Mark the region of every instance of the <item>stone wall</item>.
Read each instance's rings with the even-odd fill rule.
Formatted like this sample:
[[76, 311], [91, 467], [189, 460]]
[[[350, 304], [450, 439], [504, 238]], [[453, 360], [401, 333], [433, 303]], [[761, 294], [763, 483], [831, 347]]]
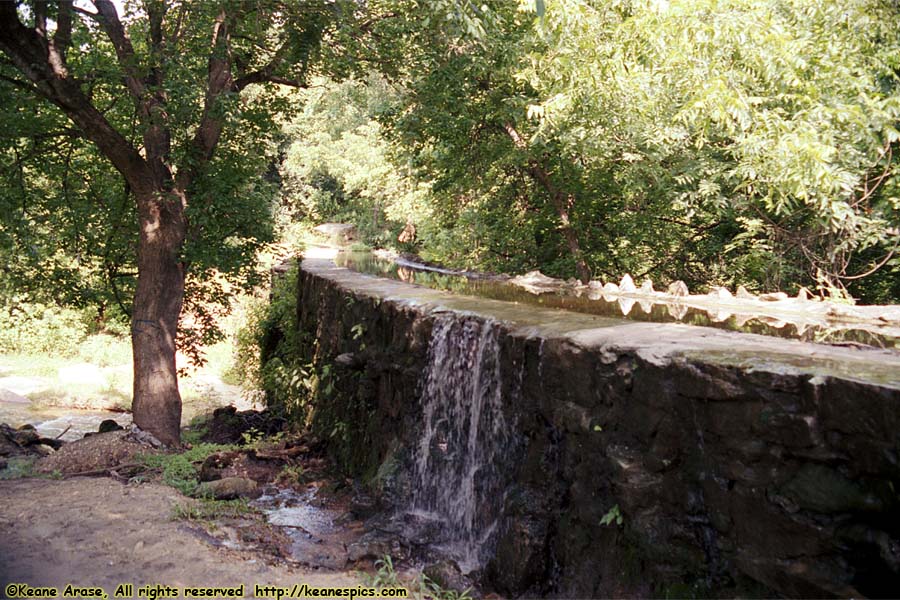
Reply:
[[306, 260], [299, 276], [298, 307], [300, 330], [308, 336], [307, 356], [321, 374], [314, 425], [345, 469], [379, 494], [383, 503], [401, 508], [410, 495], [410, 470], [422, 421], [420, 382], [435, 319], [450, 312], [463, 319], [498, 320], [504, 409], [515, 429], [504, 469], [506, 493], [494, 498], [502, 517], [490, 559], [480, 575], [501, 593], [574, 597], [778, 594], [795, 597], [893, 596], [900, 587], [900, 464], [900, 357], [884, 352], [820, 346], [687, 326], [626, 322], [461, 297], [350, 272], [324, 260]]

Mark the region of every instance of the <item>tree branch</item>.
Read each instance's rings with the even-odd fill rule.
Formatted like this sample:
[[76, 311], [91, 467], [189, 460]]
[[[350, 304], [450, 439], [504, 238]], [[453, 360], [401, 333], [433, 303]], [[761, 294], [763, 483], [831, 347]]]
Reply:
[[115, 6], [110, 0], [93, 0], [95, 8], [97, 9], [100, 23], [114, 47], [120, 67], [123, 69], [126, 85], [136, 101], [143, 102], [146, 94], [146, 88], [135, 68], [135, 55], [133, 47], [118, 16]]
[[212, 34], [204, 108], [200, 123], [194, 136], [184, 162], [179, 168], [176, 183], [177, 188], [183, 191], [188, 188], [202, 166], [209, 162], [218, 143], [224, 124], [224, 117], [218, 105], [223, 95], [234, 90], [234, 82], [231, 70], [230, 44], [229, 37], [235, 19], [222, 8], [216, 18]]
[[145, 172], [147, 165], [135, 149], [96, 109], [82, 91], [78, 82], [70, 78], [63, 65], [54, 61], [48, 53], [45, 41], [36, 30], [28, 28], [20, 22], [16, 5], [12, 2], [0, 2], [0, 50], [7, 55], [12, 62], [35, 86], [37, 93], [58, 106], [99, 149], [125, 177], [132, 181], [134, 186], [146, 186], [146, 181], [140, 176]]
[[57, 26], [52, 45], [55, 50], [59, 55], [62, 61], [65, 62], [67, 52], [71, 43], [72, 15], [73, 5], [72, 0], [60, 0], [58, 5]]

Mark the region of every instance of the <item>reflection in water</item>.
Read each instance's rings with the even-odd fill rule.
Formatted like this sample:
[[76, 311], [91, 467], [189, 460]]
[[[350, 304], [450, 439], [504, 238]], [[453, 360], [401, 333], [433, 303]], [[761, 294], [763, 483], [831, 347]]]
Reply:
[[[646, 322], [675, 322], [779, 337], [817, 343], [851, 343], [887, 349], [900, 349], [897, 338], [861, 329], [828, 327], [808, 323], [792, 324], [773, 317], [742, 314], [736, 315], [726, 308], [705, 310], [677, 303], [653, 302], [648, 299], [620, 297], [608, 299], [590, 290], [585, 296], [583, 290], [560, 289], [552, 292], [535, 295], [502, 280], [486, 278], [476, 279], [449, 272], [439, 272], [417, 269], [407, 262], [400, 266], [393, 261], [379, 258], [370, 253], [340, 253], [335, 260], [336, 264], [363, 273], [375, 275], [459, 294], [579, 312]], [[639, 304], [641, 310], [634, 310], [635, 304]]]

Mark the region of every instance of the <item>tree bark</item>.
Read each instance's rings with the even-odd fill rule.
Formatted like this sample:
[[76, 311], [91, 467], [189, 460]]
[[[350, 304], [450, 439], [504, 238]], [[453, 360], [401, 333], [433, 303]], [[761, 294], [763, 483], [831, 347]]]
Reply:
[[180, 443], [181, 400], [178, 384], [176, 361], [176, 342], [178, 322], [184, 297], [185, 271], [180, 255], [186, 233], [185, 204], [183, 194], [160, 191], [137, 196], [140, 230], [137, 261], [139, 274], [132, 313], [132, 339], [134, 376], [132, 409], [134, 422], [154, 435], [164, 444], [175, 445]]
[[[111, 0], [92, 0], [97, 12], [92, 13], [68, 0], [57, 2], [56, 33], [49, 37], [47, 3], [37, 0], [32, 4], [35, 26], [30, 28], [21, 21], [17, 2], [0, 0], [0, 49], [33, 85], [15, 82], [58, 106], [125, 178], [137, 205], [140, 230], [137, 257], [138, 282], [132, 312], [132, 334], [134, 377], [132, 410], [135, 424], [156, 436], [161, 442], [176, 446], [180, 441], [181, 398], [178, 387], [176, 360], [177, 329], [185, 292], [185, 263], [180, 259], [187, 231], [186, 209], [188, 189], [207, 166], [218, 145], [226, 121], [218, 101], [225, 95], [237, 93], [252, 83], [274, 82], [301, 87], [306, 83], [277, 75], [288, 54], [291, 38], [284, 40], [264, 67], [236, 78], [232, 72], [231, 33], [242, 7], [228, 12], [223, 4], [214, 21], [209, 42], [208, 75], [205, 83], [203, 113], [177, 168], [172, 164], [171, 149], [173, 138], [164, 82], [166, 75], [164, 65], [169, 61], [165, 22], [168, 5], [164, 2], [145, 2], [149, 28], [150, 58], [142, 69], [127, 30]], [[144, 129], [140, 148], [118, 131], [92, 103], [77, 80], [70, 75], [67, 63], [74, 14], [85, 15], [101, 28], [115, 52], [125, 88], [132, 97], [140, 121]], [[186, 10], [182, 5], [170, 41], [178, 43]]]

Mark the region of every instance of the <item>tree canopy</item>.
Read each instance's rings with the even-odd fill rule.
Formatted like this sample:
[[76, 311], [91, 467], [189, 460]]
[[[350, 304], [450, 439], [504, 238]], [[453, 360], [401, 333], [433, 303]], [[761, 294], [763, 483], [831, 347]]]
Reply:
[[471, 268], [515, 272], [538, 268], [554, 276], [588, 278], [649, 277], [660, 283], [681, 278], [691, 286], [742, 284], [756, 290], [811, 288], [828, 295], [884, 302], [900, 299], [900, 147], [900, 6], [890, 0], [854, 0], [838, 3], [809, 0], [447, 0], [415, 1], [145, 0], [126, 3], [122, 13], [112, 1], [21, 0], [0, 3], [0, 210], [0, 295], [7, 311], [28, 300], [97, 307], [98, 319], [130, 321], [135, 359], [134, 420], [167, 441], [178, 442], [179, 409], [175, 352], [216, 336], [215, 314], [236, 287], [254, 285], [258, 250], [273, 239], [275, 210], [306, 222], [355, 220], [369, 243], [416, 250], [431, 259]]

